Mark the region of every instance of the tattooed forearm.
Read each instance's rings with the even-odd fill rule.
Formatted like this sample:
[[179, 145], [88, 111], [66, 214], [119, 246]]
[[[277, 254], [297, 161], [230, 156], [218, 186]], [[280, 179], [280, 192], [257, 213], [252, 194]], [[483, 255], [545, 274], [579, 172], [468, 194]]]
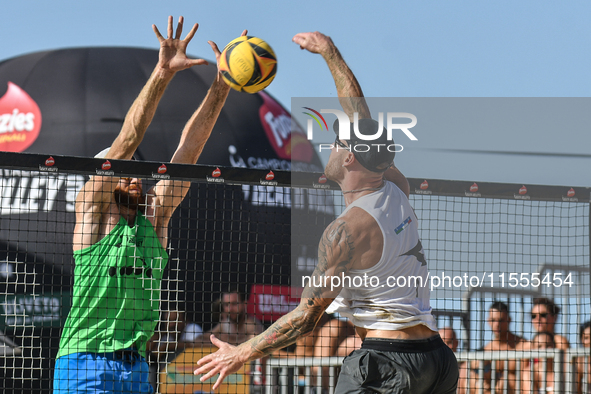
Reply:
[[260, 357], [294, 343], [298, 337], [308, 334], [314, 329], [317, 322], [336, 295], [324, 286], [320, 285], [327, 275], [337, 275], [346, 274], [350, 268], [355, 247], [349, 230], [345, 221], [337, 220], [325, 229], [319, 245], [319, 262], [311, 276], [312, 280], [303, 290], [302, 298], [306, 301], [293, 311], [281, 318], [262, 334], [252, 339], [249, 343], [253, 357]]
[[336, 275], [347, 274], [351, 268], [355, 247], [351, 233], [345, 221], [337, 220], [328, 226], [323, 235], [319, 245], [319, 261], [311, 277], [312, 279], [303, 290], [302, 297], [304, 301], [294, 310], [278, 320], [262, 334], [252, 339], [247, 343], [251, 350], [251, 359], [259, 358], [292, 344], [301, 336], [306, 335], [312, 332], [321, 316], [341, 289], [336, 290], [321, 284], [327, 275]]
[[304, 310], [300, 307], [279, 319], [263, 333], [247, 342], [251, 349], [251, 359], [254, 359], [266, 356], [276, 350], [281, 349], [294, 343], [301, 336], [311, 333], [314, 329], [317, 322], [323, 314], [326, 307], [319, 304], [315, 305]]
[[341, 105], [353, 122], [353, 115], [356, 111], [362, 119], [370, 117], [370, 112], [364, 97], [362, 89], [355, 76], [348, 66], [337, 48], [332, 44], [329, 51], [323, 56], [330, 70], [334, 80]]

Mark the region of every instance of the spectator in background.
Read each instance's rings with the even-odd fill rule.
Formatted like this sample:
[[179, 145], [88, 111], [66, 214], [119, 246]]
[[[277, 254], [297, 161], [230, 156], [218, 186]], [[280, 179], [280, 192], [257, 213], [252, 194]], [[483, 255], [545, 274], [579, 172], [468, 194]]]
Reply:
[[164, 312], [160, 328], [153, 336], [148, 345], [148, 349], [152, 354], [156, 354], [160, 358], [169, 354], [174, 354], [191, 346], [193, 342], [202, 336], [202, 328], [197, 323], [187, 323], [184, 312], [175, 310]]
[[[320, 336], [325, 325], [329, 324], [331, 320], [328, 314], [324, 314], [317, 325], [313, 332], [309, 335], [298, 338], [294, 346], [290, 346], [276, 351], [271, 354], [272, 357], [283, 358], [311, 358], [316, 356], [317, 346], [316, 344], [321, 342]], [[305, 367], [299, 367], [297, 371], [297, 382], [298, 386], [302, 387], [309, 383], [313, 386], [319, 384], [316, 379], [317, 373], [317, 368], [313, 366], [308, 374]], [[321, 384], [325, 390], [328, 384], [323, 375], [323, 379]], [[327, 335], [323, 333], [322, 335]]]
[[554, 343], [556, 344], [556, 348], [564, 350], [570, 347], [568, 340], [563, 336], [555, 333], [555, 326], [560, 309], [553, 301], [547, 298], [535, 298], [533, 301], [533, 305], [531, 313], [532, 323], [535, 332], [548, 332], [554, 334]]
[[[591, 394], [591, 357], [588, 350], [587, 356], [579, 357], [577, 360], [577, 394]], [[587, 349], [591, 348], [591, 321], [587, 321], [581, 325], [579, 338], [583, 348]]]
[[[324, 322], [319, 322], [313, 333], [315, 333], [315, 340], [310, 352], [312, 357], [345, 357], [354, 350], [361, 348], [361, 340], [356, 334], [354, 325], [347, 319], [338, 316]], [[330, 379], [329, 367], [322, 367], [322, 387], [328, 391]], [[318, 367], [312, 367], [311, 372], [313, 377], [318, 376]], [[354, 345], [355, 337], [358, 341], [358, 346], [354, 348], [349, 348]], [[315, 378], [313, 379], [315, 384]]]
[[580, 336], [579, 338], [583, 347], [587, 348], [591, 348], [591, 321], [587, 321], [581, 325], [580, 332]]
[[[525, 368], [522, 372], [522, 393], [527, 394], [553, 392], [558, 389], [555, 385], [554, 358], [551, 357], [547, 358], [533, 358], [533, 378], [531, 372], [532, 368]], [[554, 341], [554, 334], [550, 332], [540, 332], [535, 334], [530, 343], [530, 350], [555, 349], [556, 345]]]
[[[351, 332], [339, 345], [336, 351], [335, 355], [338, 357], [345, 357], [355, 350], [360, 349], [362, 344], [362, 341], [355, 331]], [[347, 322], [351, 328], [354, 328], [349, 319]]]
[[193, 344], [202, 334], [202, 327], [195, 323], [187, 323], [185, 317], [185, 313], [177, 310], [171, 310], [163, 313], [162, 319], [157, 330], [147, 344], [147, 351], [150, 364], [150, 369], [149, 380], [153, 387], [157, 388], [157, 374], [165, 365], [173, 359], [175, 355], [187, 348], [193, 346]]
[[455, 352], [457, 351], [459, 345], [459, 341], [455, 332], [451, 327], [446, 327], [439, 329], [439, 334], [446, 345]]
[[[497, 301], [493, 303], [489, 309], [488, 319], [487, 320], [493, 334], [493, 340], [484, 346], [483, 351], [504, 351], [523, 350], [527, 342], [525, 339], [510, 332], [509, 327], [511, 320], [508, 307], [505, 303]], [[516, 367], [517, 363], [516, 360], [500, 360], [495, 363], [494, 369], [495, 377], [495, 392], [504, 392], [505, 386], [507, 387], [507, 393], [511, 394], [516, 392], [516, 384], [517, 380]], [[484, 362], [474, 361], [471, 363], [470, 380], [470, 393], [474, 387], [478, 387], [482, 384], [485, 393], [492, 393], [492, 365], [490, 361]], [[483, 372], [484, 380], [479, 382], [479, 372], [483, 364]]]
[[[439, 330], [439, 334], [443, 341], [454, 353], [457, 352], [459, 345], [459, 341], [457, 337], [456, 332], [450, 327], [445, 327], [440, 329]], [[459, 372], [459, 378], [457, 392], [458, 394], [462, 394], [466, 393], [468, 385], [468, 374], [467, 361], [458, 362]]]
[[[355, 328], [348, 320], [341, 317], [338, 317], [331, 319], [320, 327], [314, 346], [314, 357], [329, 357], [336, 356], [340, 346], [347, 338], [355, 336]], [[344, 356], [348, 356], [347, 352]]]
[[[277, 351], [272, 354], [275, 357], [290, 357], [297, 358], [314, 357], [318, 358], [331, 357], [345, 357], [355, 350], [361, 348], [362, 341], [355, 331], [353, 324], [347, 319], [343, 319], [336, 314], [332, 316], [324, 314], [311, 334], [307, 336], [298, 338], [295, 348], [293, 352], [288, 352], [284, 349]], [[311, 384], [314, 386], [318, 385], [317, 377], [319, 372], [318, 367], [312, 367], [310, 371], [310, 377], [306, 376], [305, 369], [300, 367], [298, 382], [301, 385], [305, 385], [307, 379], [311, 378]], [[322, 387], [324, 391], [328, 391], [330, 378], [329, 367], [322, 367]]]
[[247, 315], [246, 311], [247, 307], [246, 295], [240, 290], [238, 286], [231, 285], [221, 298], [221, 310], [219, 323], [195, 342], [202, 344], [210, 344], [209, 339], [212, 333], [215, 337], [225, 342], [235, 345], [245, 342], [264, 331], [263, 325], [255, 318]]

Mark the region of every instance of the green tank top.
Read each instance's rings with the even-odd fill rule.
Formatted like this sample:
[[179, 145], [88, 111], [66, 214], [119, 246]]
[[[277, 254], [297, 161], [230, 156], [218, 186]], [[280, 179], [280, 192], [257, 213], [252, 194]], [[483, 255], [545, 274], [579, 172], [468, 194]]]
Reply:
[[134, 226], [130, 227], [123, 217], [107, 236], [90, 247], [74, 252], [75, 272], [72, 305], [63, 329], [57, 357], [80, 352], [105, 353], [127, 348], [135, 344], [141, 354], [145, 357], [145, 347], [159, 319], [159, 307], [161, 280], [164, 269], [168, 261], [168, 254], [162, 246], [151, 224], [139, 211]]

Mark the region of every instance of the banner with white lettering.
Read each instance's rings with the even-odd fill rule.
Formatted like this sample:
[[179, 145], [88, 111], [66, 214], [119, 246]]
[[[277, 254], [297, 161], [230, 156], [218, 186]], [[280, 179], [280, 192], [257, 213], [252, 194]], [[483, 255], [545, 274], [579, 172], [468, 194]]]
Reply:
[[247, 312], [251, 315], [257, 318], [260, 322], [270, 323], [274, 322], [282, 316], [296, 308], [300, 301], [301, 289], [292, 288], [291, 286], [273, 285], [266, 285], [258, 284], [252, 286], [248, 303]]

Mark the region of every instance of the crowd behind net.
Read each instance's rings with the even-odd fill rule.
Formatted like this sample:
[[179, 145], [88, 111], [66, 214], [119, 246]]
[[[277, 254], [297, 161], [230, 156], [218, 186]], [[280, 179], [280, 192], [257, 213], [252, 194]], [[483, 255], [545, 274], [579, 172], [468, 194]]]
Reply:
[[[212, 331], [225, 340], [238, 343], [250, 338], [297, 305], [298, 286], [315, 265], [315, 247], [325, 226], [345, 207], [339, 189], [316, 174], [166, 164], [163, 171], [161, 163], [112, 161], [111, 169], [102, 166], [104, 160], [59, 156], [3, 153], [0, 157], [0, 374], [6, 391], [51, 392], [54, 365], [61, 332], [72, 301], [74, 276], [71, 239], [75, 222], [74, 207], [76, 195], [90, 175], [135, 176], [142, 178], [144, 191], [161, 179], [191, 180], [192, 188], [170, 222], [168, 253], [170, 258], [163, 275], [159, 304], [160, 320], [146, 350], [153, 384], [162, 392], [210, 392], [212, 382], [201, 383], [192, 374], [196, 360], [211, 351], [207, 333]], [[428, 263], [432, 307], [440, 328], [452, 328], [458, 339], [455, 351], [465, 370], [459, 386], [474, 392], [526, 392], [525, 385], [574, 393], [589, 391], [589, 349], [585, 349], [581, 328], [590, 318], [589, 188], [411, 179], [411, 203], [420, 222], [421, 237]], [[249, 365], [228, 379], [220, 392], [332, 392], [342, 357], [358, 346], [353, 328], [339, 316], [323, 317], [313, 335], [259, 363]], [[501, 354], [483, 351], [500, 334], [493, 332], [489, 308], [499, 302], [509, 307], [505, 329], [524, 339], [523, 353]], [[557, 341], [541, 340], [533, 320], [534, 299], [547, 298], [559, 307], [553, 331], [568, 341], [568, 349], [555, 349]]]

